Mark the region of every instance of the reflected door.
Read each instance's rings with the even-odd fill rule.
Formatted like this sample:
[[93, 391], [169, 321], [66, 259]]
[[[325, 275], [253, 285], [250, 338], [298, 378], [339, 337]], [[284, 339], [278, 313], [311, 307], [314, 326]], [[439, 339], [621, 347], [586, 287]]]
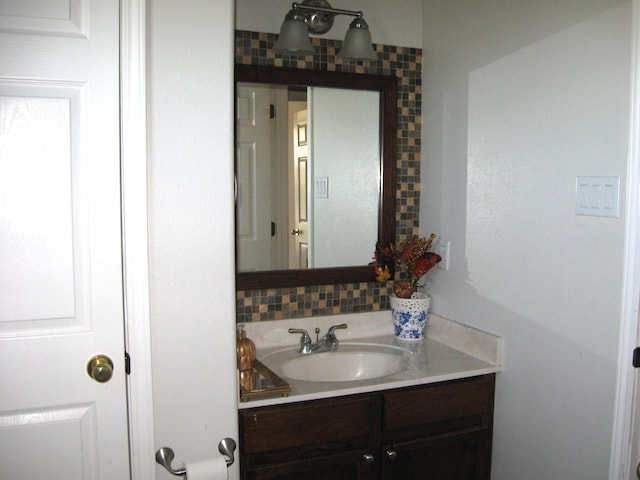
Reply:
[[[0, 2], [0, 197], [0, 465], [2, 478], [39, 479], [129, 479], [121, 247], [119, 128], [119, 2], [89, 1], [62, 2], [42, 0], [26, 2]], [[90, 359], [100, 353], [112, 361], [111, 372], [107, 363], [93, 363], [95, 368], [87, 370]]]
[[292, 196], [290, 204], [293, 206], [290, 224], [290, 253], [289, 258], [290, 268], [297, 269], [310, 267], [309, 256], [310, 249], [309, 244], [309, 213], [308, 202], [309, 196], [308, 189], [309, 167], [307, 128], [307, 109], [293, 112], [292, 147], [292, 177], [293, 181]]
[[271, 248], [272, 226], [272, 206], [271, 183], [272, 145], [271, 140], [274, 136], [270, 122], [270, 88], [258, 85], [238, 86], [237, 99], [237, 142], [236, 163], [238, 186], [237, 209], [238, 265], [239, 271], [254, 271], [269, 270], [273, 269]]

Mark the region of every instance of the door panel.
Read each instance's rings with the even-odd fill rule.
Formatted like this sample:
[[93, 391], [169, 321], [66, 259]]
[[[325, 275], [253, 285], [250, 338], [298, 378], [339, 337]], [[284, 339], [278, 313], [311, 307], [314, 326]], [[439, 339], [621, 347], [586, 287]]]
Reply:
[[[0, 331], [4, 334], [30, 333], [39, 334], [60, 330], [68, 332], [87, 329], [85, 307], [79, 300], [86, 298], [87, 281], [82, 274], [88, 264], [86, 229], [87, 218], [72, 205], [86, 203], [86, 194], [80, 187], [81, 163], [79, 159], [72, 161], [71, 138], [81, 138], [84, 132], [78, 122], [80, 116], [71, 112], [82, 110], [82, 87], [47, 85], [43, 82], [37, 86], [0, 81], [0, 102], [2, 146], [3, 155], [1, 177], [3, 231], [7, 233], [1, 240], [3, 248], [3, 267], [0, 275], [3, 299], [0, 303]], [[75, 251], [69, 247], [75, 244]]]
[[[16, 412], [12, 415], [5, 415], [0, 420], [0, 440], [2, 447], [0, 458], [3, 468], [7, 466], [11, 478], [31, 478], [88, 479], [99, 478], [95, 453], [98, 449], [93, 433], [96, 428], [96, 413], [94, 405], [87, 404], [73, 407], [57, 409], [47, 408]], [[59, 448], [53, 441], [60, 438], [64, 439], [64, 448]], [[86, 453], [82, 455], [76, 454], [84, 449]]]
[[86, 15], [88, 7], [86, 0], [32, 0], [26, 1], [1, 2], [0, 7], [0, 31], [22, 33], [82, 37], [86, 36], [87, 26], [87, 19]]
[[[0, 5], [0, 159], [0, 297], [0, 454], [3, 475], [8, 478], [129, 479], [129, 467], [125, 381], [120, 212], [119, 103], [119, 11], [117, 1], [41, 0], [29, 2], [6, 2]], [[96, 354], [107, 354], [114, 363], [113, 379], [100, 384], [87, 375], [87, 361]]]

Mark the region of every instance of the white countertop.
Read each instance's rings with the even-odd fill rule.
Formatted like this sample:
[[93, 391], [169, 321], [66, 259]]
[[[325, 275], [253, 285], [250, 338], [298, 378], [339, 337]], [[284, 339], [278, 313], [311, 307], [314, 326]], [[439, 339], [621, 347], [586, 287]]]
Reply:
[[[345, 382], [309, 382], [283, 378], [293, 388], [288, 397], [274, 396], [258, 397], [245, 402], [238, 402], [238, 407], [242, 409], [384, 390], [444, 381], [499, 372], [502, 367], [502, 341], [499, 337], [429, 313], [425, 340], [415, 342], [404, 342], [394, 338], [390, 311], [286, 320], [256, 322], [244, 324], [247, 335], [256, 345], [258, 359], [283, 348], [298, 346], [300, 336], [287, 333], [289, 328], [305, 328], [314, 339], [314, 328], [319, 327], [323, 336], [331, 325], [347, 323], [348, 329], [335, 331], [341, 344], [371, 343], [398, 346], [407, 350], [408, 368], [392, 375], [374, 379]], [[268, 359], [264, 364], [269, 367]]]

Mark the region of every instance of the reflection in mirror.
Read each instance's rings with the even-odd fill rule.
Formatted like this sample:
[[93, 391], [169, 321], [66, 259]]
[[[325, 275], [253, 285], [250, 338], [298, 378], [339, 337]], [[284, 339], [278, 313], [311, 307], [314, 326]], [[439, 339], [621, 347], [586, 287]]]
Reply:
[[396, 78], [384, 76], [236, 65], [237, 114], [236, 133], [236, 172], [238, 184], [236, 232], [237, 269], [237, 290], [372, 281], [369, 263], [376, 240], [384, 243], [395, 240], [395, 192]]
[[238, 268], [240, 272], [268, 270], [335, 267], [367, 264], [370, 260], [370, 251], [378, 232], [378, 212], [380, 189], [379, 92], [311, 87], [305, 91], [276, 85], [238, 83], [237, 156], [236, 160], [238, 179], [237, 224]]

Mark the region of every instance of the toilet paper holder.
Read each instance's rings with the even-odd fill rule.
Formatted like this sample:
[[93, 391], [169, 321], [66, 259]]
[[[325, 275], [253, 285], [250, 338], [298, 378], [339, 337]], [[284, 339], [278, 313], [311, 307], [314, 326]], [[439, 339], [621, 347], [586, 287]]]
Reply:
[[[186, 476], [186, 469], [181, 469], [177, 470], [171, 467], [171, 463], [175, 456], [174, 451], [169, 447], [162, 447], [156, 451], [156, 462], [161, 465], [172, 474], [176, 476]], [[219, 442], [218, 447], [219, 452], [225, 457], [225, 461], [228, 467], [234, 463], [234, 453], [236, 449], [236, 442], [231, 438], [224, 438]]]

